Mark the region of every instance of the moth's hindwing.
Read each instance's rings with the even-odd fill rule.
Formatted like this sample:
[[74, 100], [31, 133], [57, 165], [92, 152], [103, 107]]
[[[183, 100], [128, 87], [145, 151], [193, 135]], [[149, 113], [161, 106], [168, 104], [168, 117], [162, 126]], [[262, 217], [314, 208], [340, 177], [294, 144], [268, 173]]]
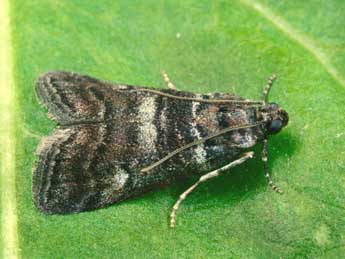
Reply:
[[[251, 124], [255, 122], [255, 110], [251, 107], [243, 107], [231, 104], [223, 105], [181, 100], [162, 95], [131, 86], [106, 83], [89, 77], [67, 72], [50, 72], [40, 77], [36, 85], [36, 92], [40, 101], [48, 107], [49, 112], [61, 126], [51, 135], [43, 139], [37, 150], [37, 159], [33, 173], [33, 194], [36, 206], [42, 211], [49, 214], [56, 213], [63, 214], [100, 208], [124, 199], [137, 195], [153, 188], [153, 186], [167, 183], [178, 176], [190, 171], [200, 174], [222, 165], [233, 159], [243, 149], [254, 145], [262, 136], [260, 128], [240, 130], [218, 137], [184, 151], [146, 173], [142, 173], [141, 169], [148, 166], [164, 157], [173, 151], [187, 144], [215, 133], [222, 129], [236, 125]], [[239, 100], [243, 99], [232, 95], [222, 94], [199, 95], [191, 93], [171, 90], [160, 90], [161, 92], [179, 96], [203, 99], [221, 98]]]

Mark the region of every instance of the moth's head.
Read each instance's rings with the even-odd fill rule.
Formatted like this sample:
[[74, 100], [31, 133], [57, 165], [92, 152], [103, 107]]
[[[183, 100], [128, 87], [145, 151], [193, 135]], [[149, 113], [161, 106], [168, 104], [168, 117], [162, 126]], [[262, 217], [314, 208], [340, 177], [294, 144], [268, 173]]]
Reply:
[[259, 116], [265, 123], [268, 134], [275, 134], [279, 132], [284, 127], [288, 124], [289, 117], [287, 112], [281, 108], [280, 108], [278, 104], [274, 103], [268, 103], [270, 104], [266, 104], [259, 109]]

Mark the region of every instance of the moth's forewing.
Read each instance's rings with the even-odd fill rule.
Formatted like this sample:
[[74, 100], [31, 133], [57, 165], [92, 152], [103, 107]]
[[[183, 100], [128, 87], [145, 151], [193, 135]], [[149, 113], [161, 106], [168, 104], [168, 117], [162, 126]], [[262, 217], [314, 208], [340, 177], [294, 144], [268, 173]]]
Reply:
[[[159, 160], [171, 152], [187, 144], [215, 133], [224, 128], [234, 125], [251, 124], [255, 119], [255, 109], [251, 107], [242, 107], [235, 105], [206, 104], [201, 102], [180, 100], [141, 90], [131, 86], [110, 84], [88, 77], [66, 72], [51, 72], [39, 78], [36, 89], [39, 100], [48, 107], [50, 113], [62, 126], [50, 136], [43, 139], [37, 151], [38, 157], [33, 174], [33, 193], [36, 206], [45, 213], [71, 213], [99, 208], [139, 194], [151, 189], [156, 185], [167, 183], [179, 175], [185, 174], [187, 170], [200, 174], [223, 165], [236, 157], [242, 150], [255, 144], [262, 134], [260, 128], [235, 131], [186, 150], [170, 159], [151, 171], [142, 174], [141, 169]], [[205, 99], [242, 99], [232, 95], [222, 94], [199, 95], [181, 91], [161, 90], [175, 95]]]

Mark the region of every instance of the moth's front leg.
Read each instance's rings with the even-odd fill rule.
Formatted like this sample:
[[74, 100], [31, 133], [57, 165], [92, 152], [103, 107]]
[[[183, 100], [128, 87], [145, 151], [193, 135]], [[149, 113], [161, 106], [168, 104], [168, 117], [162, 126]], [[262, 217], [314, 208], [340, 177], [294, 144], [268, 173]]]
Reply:
[[177, 89], [174, 84], [170, 81], [170, 79], [165, 71], [163, 71], [162, 74], [163, 79], [167, 85], [167, 87], [171, 90], [177, 90]]
[[176, 213], [179, 207], [182, 202], [187, 196], [189, 194], [201, 183], [218, 176], [223, 172], [242, 163], [248, 159], [253, 157], [254, 153], [255, 152], [248, 152], [246, 153], [245, 153], [238, 159], [220, 168], [210, 172], [200, 177], [200, 179], [183, 193], [182, 193], [177, 201], [174, 205], [170, 216], [170, 227], [174, 229], [175, 223], [175, 221]]

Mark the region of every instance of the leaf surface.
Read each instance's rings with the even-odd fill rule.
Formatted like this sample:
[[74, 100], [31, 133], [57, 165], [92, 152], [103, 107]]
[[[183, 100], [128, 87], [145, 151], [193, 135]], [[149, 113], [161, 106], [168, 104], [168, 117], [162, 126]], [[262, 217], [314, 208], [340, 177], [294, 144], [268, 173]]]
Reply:
[[[345, 207], [345, 117], [345, 33], [344, 2], [339, 0], [329, 1], [290, 1], [285, 3], [274, 1], [137, 1], [34, 1], [14, 0], [11, 4], [11, 23], [16, 94], [19, 101], [16, 140], [16, 163], [18, 230], [20, 254], [22, 258], [338, 258], [345, 253]], [[266, 80], [274, 71], [279, 77], [270, 94], [270, 100], [278, 103], [289, 112], [290, 120], [288, 127], [269, 140], [269, 166], [276, 184], [284, 190], [284, 195], [275, 194], [266, 184], [260, 159], [260, 148], [256, 148], [256, 158], [219, 178], [203, 184], [189, 196], [178, 211], [176, 229], [172, 231], [168, 228], [168, 215], [178, 195], [193, 183], [192, 179], [101, 210], [66, 216], [47, 216], [39, 213], [33, 206], [31, 190], [31, 170], [35, 157], [34, 153], [40, 138], [50, 133], [55, 126], [47, 117], [47, 111], [37, 103], [34, 91], [34, 82], [41, 73], [56, 69], [73, 71], [110, 81], [138, 85], [166, 87], [159, 73], [164, 69], [179, 89], [205, 93], [219, 91], [230, 92], [255, 100], [259, 99]]]

